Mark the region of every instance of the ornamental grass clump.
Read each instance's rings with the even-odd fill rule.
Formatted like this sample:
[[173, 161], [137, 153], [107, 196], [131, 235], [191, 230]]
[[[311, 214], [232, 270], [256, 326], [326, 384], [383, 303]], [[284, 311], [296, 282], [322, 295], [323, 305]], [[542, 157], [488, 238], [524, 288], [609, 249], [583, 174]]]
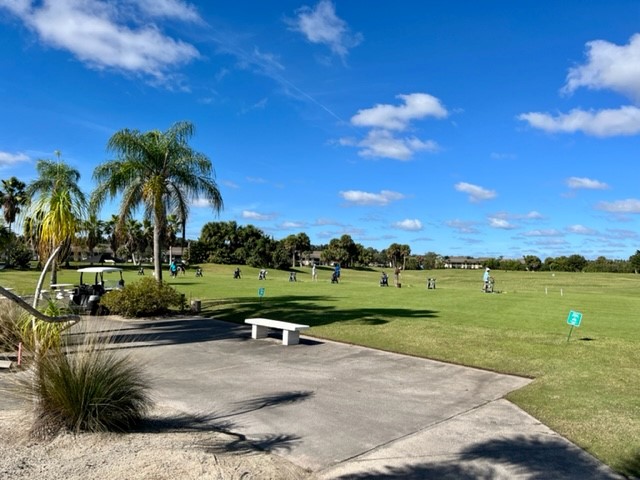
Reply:
[[23, 315], [23, 310], [13, 303], [6, 300], [2, 300], [2, 304], [0, 310], [0, 352], [11, 352], [16, 351], [20, 342], [22, 342], [21, 327], [21, 319], [27, 315]]
[[106, 349], [108, 340], [97, 340], [95, 334], [88, 334], [87, 339], [81, 345], [50, 349], [44, 354], [36, 358], [33, 376], [30, 383], [36, 406], [36, 419], [33, 429], [33, 433], [40, 436], [57, 432], [63, 429], [75, 432], [126, 431], [137, 425], [151, 406], [150, 388], [141, 367], [127, 356], [121, 355], [116, 351]]

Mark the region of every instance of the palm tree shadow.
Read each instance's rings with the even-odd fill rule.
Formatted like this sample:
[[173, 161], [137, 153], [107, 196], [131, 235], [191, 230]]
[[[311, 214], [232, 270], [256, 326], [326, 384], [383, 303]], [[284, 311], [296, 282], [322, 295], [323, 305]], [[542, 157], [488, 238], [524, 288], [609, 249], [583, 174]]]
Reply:
[[219, 432], [231, 437], [231, 439], [217, 437], [195, 444], [209, 453], [231, 453], [250, 454], [257, 450], [270, 452], [289, 451], [301, 440], [300, 436], [288, 434], [268, 434], [249, 437], [236, 431], [240, 426], [230, 418], [266, 408], [289, 405], [301, 402], [312, 397], [314, 392], [306, 391], [298, 392], [282, 392], [258, 397], [239, 402], [234, 405], [230, 412], [224, 413], [217, 413], [213, 412], [196, 414], [179, 413], [174, 415], [149, 417], [142, 422], [133, 431], [140, 433], [197, 432]]
[[[620, 478], [604, 467], [600, 469], [597, 461], [579, 448], [558, 438], [542, 439], [536, 436], [528, 437], [523, 435], [512, 438], [493, 440], [478, 443], [465, 449], [457, 459], [443, 462], [389, 466], [373, 471], [360, 472], [340, 476], [339, 480], [442, 480], [468, 480], [505, 478], [505, 471], [511, 477], [538, 480], [574, 480], [586, 478], [615, 479]], [[632, 459], [630, 468], [634, 468]]]

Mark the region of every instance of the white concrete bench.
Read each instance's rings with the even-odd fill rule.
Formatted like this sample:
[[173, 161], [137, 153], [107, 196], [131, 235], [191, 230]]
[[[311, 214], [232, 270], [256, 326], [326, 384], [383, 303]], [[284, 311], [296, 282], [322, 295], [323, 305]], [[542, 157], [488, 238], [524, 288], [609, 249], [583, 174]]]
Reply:
[[13, 366], [13, 362], [12, 362], [8, 360], [0, 360], [0, 368], [5, 369], [9, 369]]
[[269, 329], [278, 329], [283, 331], [282, 345], [293, 345], [299, 343], [299, 332], [310, 327], [307, 325], [298, 324], [263, 318], [251, 318], [245, 320], [245, 323], [252, 325], [252, 339], [266, 338]]

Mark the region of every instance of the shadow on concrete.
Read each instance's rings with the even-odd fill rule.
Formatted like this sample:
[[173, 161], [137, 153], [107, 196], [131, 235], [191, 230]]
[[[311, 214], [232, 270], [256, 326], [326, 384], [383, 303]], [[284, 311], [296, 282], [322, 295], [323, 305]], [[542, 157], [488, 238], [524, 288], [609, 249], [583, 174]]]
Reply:
[[534, 437], [519, 436], [514, 438], [487, 441], [473, 445], [462, 452], [454, 461], [394, 467], [390, 466], [381, 471], [370, 471], [340, 476], [339, 480], [355, 480], [359, 479], [378, 480], [402, 479], [407, 480], [452, 479], [463, 480], [505, 478], [505, 471], [510, 476], [535, 480], [575, 480], [588, 478], [613, 479], [618, 477], [605, 471], [596, 471], [598, 464], [592, 457], [578, 448], [562, 440], [553, 438], [544, 440]]
[[221, 418], [240, 415], [271, 407], [288, 405], [302, 402], [313, 397], [315, 392], [309, 391], [298, 391], [296, 392], [285, 392], [262, 396], [252, 399], [235, 403], [235, 409], [230, 413]]
[[[137, 322], [134, 326], [128, 325], [122, 328], [114, 327], [115, 322], [106, 323], [97, 327], [89, 334], [96, 335], [98, 341], [103, 341], [107, 348], [119, 348], [117, 349], [149, 347], [168, 345], [205, 342], [219, 340], [230, 340], [245, 341], [250, 339], [250, 333], [245, 326], [228, 323], [212, 321], [206, 318], [173, 318]], [[79, 339], [86, 332], [69, 332], [71, 339], [75, 334]]]
[[284, 434], [270, 434], [249, 438], [244, 435], [234, 431], [239, 426], [228, 418], [267, 408], [281, 406], [297, 403], [312, 397], [313, 392], [283, 392], [259, 397], [236, 403], [235, 408], [232, 412], [224, 414], [213, 413], [195, 414], [180, 413], [175, 415], [147, 418], [133, 431], [141, 433], [192, 432], [221, 432], [234, 438], [229, 441], [218, 438], [195, 445], [210, 453], [252, 453], [256, 450], [275, 452], [289, 451], [301, 440], [300, 436]]

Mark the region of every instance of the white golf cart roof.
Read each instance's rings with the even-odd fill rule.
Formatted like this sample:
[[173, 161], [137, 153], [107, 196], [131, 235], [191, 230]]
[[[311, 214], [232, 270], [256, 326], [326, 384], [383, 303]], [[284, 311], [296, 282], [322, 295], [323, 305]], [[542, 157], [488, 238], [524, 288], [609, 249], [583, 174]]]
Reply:
[[81, 273], [102, 273], [121, 272], [122, 270], [121, 268], [113, 267], [86, 267], [84, 268], [78, 269], [77, 271]]

